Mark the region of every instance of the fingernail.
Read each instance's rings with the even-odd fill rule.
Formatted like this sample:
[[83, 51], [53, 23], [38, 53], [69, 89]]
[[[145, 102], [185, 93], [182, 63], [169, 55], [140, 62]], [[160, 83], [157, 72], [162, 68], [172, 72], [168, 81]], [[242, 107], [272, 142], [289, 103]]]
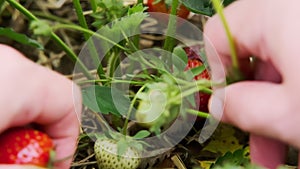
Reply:
[[209, 104], [209, 108], [210, 112], [214, 118], [218, 119], [216, 120], [221, 120], [224, 110], [224, 105], [225, 93], [224, 89], [218, 89], [213, 91], [213, 94], [210, 100]]

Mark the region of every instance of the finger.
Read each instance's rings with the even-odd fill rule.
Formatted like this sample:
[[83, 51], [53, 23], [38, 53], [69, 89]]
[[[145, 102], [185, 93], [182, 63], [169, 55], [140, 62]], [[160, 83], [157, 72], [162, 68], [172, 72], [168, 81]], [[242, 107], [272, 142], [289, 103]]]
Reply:
[[[266, 82], [246, 81], [233, 84], [225, 88], [225, 97], [221, 98], [217, 96], [218, 92], [213, 94], [212, 99], [210, 106], [210, 112], [214, 115], [215, 113], [219, 117], [221, 117], [224, 122], [230, 123], [235, 125], [246, 131], [268, 136], [274, 138], [285, 139], [284, 133], [288, 133], [281, 130], [288, 129], [289, 125], [285, 125], [290, 119], [286, 117], [286, 112], [289, 112], [289, 102], [284, 88], [277, 84]], [[215, 109], [214, 103], [218, 98], [223, 104], [222, 108]], [[219, 115], [223, 113], [223, 116]]]
[[0, 169], [44, 169], [46, 168], [36, 167], [38, 166], [26, 165], [0, 165]]
[[[276, 1], [276, 3], [270, 0], [261, 1], [257, 0], [244, 0], [234, 2], [224, 10], [225, 15], [237, 49], [237, 54], [240, 59], [254, 56], [263, 61], [271, 61], [275, 68], [284, 75], [293, 79], [296, 78], [293, 68], [298, 67], [298, 62], [291, 62], [291, 60], [297, 61], [299, 57], [295, 54], [300, 52], [298, 45], [300, 42], [300, 23], [295, 21], [300, 14], [300, 11], [295, 9], [299, 5], [299, 1], [291, 1], [288, 6], [288, 8], [281, 8], [286, 5], [284, 1]], [[217, 15], [208, 20], [204, 27], [205, 47], [209, 64], [210, 64], [213, 76], [221, 76], [222, 71], [218, 69], [227, 68], [231, 65], [231, 57], [229, 43], [219, 16]], [[277, 11], [281, 11], [282, 15], [277, 15]], [[255, 11], [254, 13], [248, 11]]]
[[[6, 118], [0, 119], [0, 133], [9, 127], [26, 125], [32, 123], [38, 123], [53, 140], [57, 146], [56, 156], [58, 160], [72, 155], [75, 150], [76, 142], [79, 132], [79, 122], [81, 110], [81, 94], [79, 88], [70, 81], [57, 73], [40, 66], [38, 66], [24, 57], [17, 51], [7, 46], [0, 45], [0, 49], [1, 63], [10, 63], [8, 64], [3, 64], [0, 69], [0, 78], [4, 80], [0, 89], [0, 109], [5, 112]], [[62, 165], [67, 166], [71, 159], [65, 161]]]
[[285, 144], [277, 140], [275, 140], [261, 136], [260, 136], [252, 134], [250, 136], [250, 150], [251, 162], [270, 169], [276, 169], [279, 165], [284, 164], [286, 157], [287, 148]]

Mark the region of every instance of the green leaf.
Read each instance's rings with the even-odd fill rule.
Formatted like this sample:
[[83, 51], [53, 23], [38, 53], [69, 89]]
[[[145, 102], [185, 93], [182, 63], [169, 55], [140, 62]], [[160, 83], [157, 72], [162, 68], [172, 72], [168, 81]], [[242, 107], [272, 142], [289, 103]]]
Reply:
[[147, 8], [142, 5], [144, 4], [138, 4], [128, 9], [128, 15], [129, 15], [140, 12], [144, 12]]
[[142, 130], [140, 131], [133, 136], [133, 138], [137, 139], [141, 139], [147, 137], [151, 134], [149, 131], [146, 130]]
[[[140, 32], [140, 28], [139, 30], [140, 25], [144, 19], [148, 16], [147, 14], [142, 12], [138, 12], [114, 21], [111, 24], [103, 26], [98, 32], [98, 33], [116, 43], [120, 43], [123, 40], [131, 36], [138, 35]], [[109, 42], [105, 41], [101, 41], [101, 46], [103, 53], [108, 53], [108, 51], [112, 49], [113, 45]]]
[[203, 65], [195, 67], [196, 68], [191, 68], [190, 71], [194, 74], [192, 75], [196, 76], [202, 73], [206, 68], [204, 64]]
[[43, 45], [38, 42], [35, 40], [30, 38], [23, 34], [18, 33], [13, 30], [10, 28], [6, 28], [0, 27], [0, 35], [3, 36], [7, 37], [13, 40], [23, 44], [25, 45], [29, 45], [34, 47], [38, 47], [37, 48], [42, 50], [44, 49]]
[[233, 152], [243, 147], [244, 146], [240, 144], [238, 138], [234, 136], [237, 131], [235, 128], [229, 125], [221, 124], [216, 130], [210, 141], [203, 149], [204, 152], [205, 150], [213, 153], [217, 153], [224, 154], [228, 152], [228, 151]]
[[233, 152], [228, 152], [226, 153], [222, 156], [217, 159], [214, 165], [215, 166], [221, 166], [227, 163], [239, 166], [245, 166], [249, 164], [250, 163], [250, 159], [249, 158], [245, 156], [245, 149], [239, 149]]
[[113, 88], [102, 86], [94, 85], [96, 86], [92, 86], [82, 89], [83, 104], [92, 110], [96, 112], [100, 112], [104, 114], [112, 113], [112, 114], [120, 116], [122, 114], [127, 113], [128, 110], [130, 105], [130, 101], [129, 98], [125, 97], [125, 94], [121, 91], [115, 88]]
[[212, 6], [210, 0], [200, 0], [202, 1], [196, 0], [183, 0], [182, 2], [184, 6], [188, 8], [191, 11], [195, 13], [211, 16], [214, 14], [214, 11]]
[[180, 72], [183, 72], [186, 67], [188, 61], [188, 57], [186, 53], [183, 49], [182, 47], [175, 47], [173, 51], [173, 53], [172, 58], [173, 56], [172, 62], [177, 70]]
[[120, 18], [126, 15], [128, 9], [129, 8], [123, 5], [123, 0], [98, 0], [97, 7], [98, 7], [97, 9], [91, 16], [95, 18], [95, 22], [92, 25], [99, 29], [100, 28], [105, 25], [109, 23], [110, 23], [117, 18]]
[[[192, 12], [204, 15], [211, 16], [214, 14], [215, 14], [215, 9], [214, 11], [213, 7], [211, 3], [211, 0], [182, 0], [183, 5], [187, 7]], [[230, 4], [236, 0], [224, 0], [223, 3], [224, 6], [226, 6]]]
[[182, 47], [175, 47], [173, 51], [173, 55], [174, 54], [180, 58], [186, 65], [188, 61], [188, 57], [186, 53]]

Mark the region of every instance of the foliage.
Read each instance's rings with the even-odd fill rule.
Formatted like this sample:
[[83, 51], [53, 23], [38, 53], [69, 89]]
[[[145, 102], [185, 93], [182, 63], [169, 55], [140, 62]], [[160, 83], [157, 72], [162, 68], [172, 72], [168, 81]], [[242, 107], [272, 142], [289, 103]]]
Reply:
[[[196, 0], [183, 0], [182, 3], [190, 10], [195, 13], [201, 14], [209, 16], [213, 16], [211, 15], [215, 14], [215, 11], [211, 2], [211, 0], [200, 0], [202, 1]], [[225, 0], [222, 2], [224, 6], [226, 6], [230, 4], [236, 0]]]
[[44, 49], [43, 45], [38, 42], [35, 40], [30, 38], [24, 34], [18, 33], [13, 30], [10, 28], [6, 28], [0, 27], [0, 35], [3, 36], [7, 37], [13, 40], [25, 45], [29, 45], [35, 47], [37, 47], [39, 49]]
[[[42, 19], [16, 1], [12, 0], [6, 1], [27, 17], [29, 24], [29, 28], [32, 38], [45, 38], [50, 37], [69, 57], [72, 61], [79, 65], [84, 77], [79, 83], [82, 87], [82, 96], [85, 107], [98, 116], [117, 118], [122, 121], [123, 126], [115, 131], [110, 130], [104, 135], [96, 135], [96, 138], [106, 137], [115, 141], [118, 147], [118, 155], [123, 154], [130, 147], [140, 150], [146, 149], [148, 145], [140, 140], [147, 137], [159, 135], [179, 116], [186, 120], [189, 114], [202, 114], [202, 117], [210, 118], [209, 114], [194, 109], [197, 105], [195, 96], [200, 92], [212, 94], [211, 81], [206, 79], [194, 80], [194, 77], [202, 73], [207, 67], [207, 63], [192, 69], [187, 70], [188, 56], [181, 46], [179, 42], [169, 36], [174, 34], [179, 25], [174, 17], [170, 17], [166, 31], [167, 35], [161, 46], [148, 53], [142, 50], [140, 43], [140, 26], [149, 16], [143, 3], [133, 4], [129, 6], [123, 4], [123, 0], [89, 0], [92, 9], [89, 13], [83, 14], [79, 1], [73, 1], [77, 16], [79, 21], [79, 25], [68, 22], [62, 22], [58, 19]], [[260, 169], [251, 164], [247, 155], [248, 151], [234, 135], [236, 129], [229, 127], [221, 127], [216, 136], [200, 150], [222, 155], [213, 162], [212, 168]], [[62, 29], [68, 29], [83, 33], [85, 40], [92, 37], [87, 43], [89, 51], [93, 54], [89, 56], [97, 67], [96, 76], [78, 56], [71, 43], [59, 37], [57, 32]], [[194, 13], [210, 16], [220, 11], [215, 8], [211, 0], [164, 0], [169, 5], [181, 3]], [[43, 49], [43, 45], [27, 35], [16, 32], [10, 28], [0, 28], [0, 34], [22, 44], [33, 46], [39, 49]], [[126, 72], [125, 67], [129, 69], [126, 65], [121, 63], [123, 59], [128, 59], [128, 64], [136, 66], [134, 71]], [[97, 51], [98, 47], [104, 54], [104, 58], [100, 61]], [[136, 131], [132, 132], [129, 123], [131, 122], [138, 126]], [[222, 5], [227, 6], [235, 0], [223, 0]], [[0, 0], [0, 14], [5, 2]], [[125, 90], [117, 87], [122, 86], [130, 86]], [[163, 49], [169, 52], [157, 55]], [[173, 6], [172, 11], [175, 15], [177, 8]], [[101, 121], [107, 127], [106, 121]], [[118, 71], [124, 73], [119, 76]], [[97, 46], [99, 41], [102, 46]], [[133, 121], [137, 119], [140, 123]], [[205, 52], [199, 55], [204, 56]], [[90, 19], [88, 23], [86, 18]]]

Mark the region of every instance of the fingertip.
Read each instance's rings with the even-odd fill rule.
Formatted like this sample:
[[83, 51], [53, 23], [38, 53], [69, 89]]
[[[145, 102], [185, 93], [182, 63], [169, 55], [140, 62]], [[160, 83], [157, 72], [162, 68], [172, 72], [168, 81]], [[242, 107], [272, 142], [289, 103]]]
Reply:
[[212, 116], [216, 119], [219, 120], [226, 121], [226, 120], [223, 115], [224, 111], [224, 105], [225, 95], [224, 90], [220, 89], [216, 89], [218, 90], [214, 90], [213, 94], [210, 99], [209, 102], [209, 111]]

